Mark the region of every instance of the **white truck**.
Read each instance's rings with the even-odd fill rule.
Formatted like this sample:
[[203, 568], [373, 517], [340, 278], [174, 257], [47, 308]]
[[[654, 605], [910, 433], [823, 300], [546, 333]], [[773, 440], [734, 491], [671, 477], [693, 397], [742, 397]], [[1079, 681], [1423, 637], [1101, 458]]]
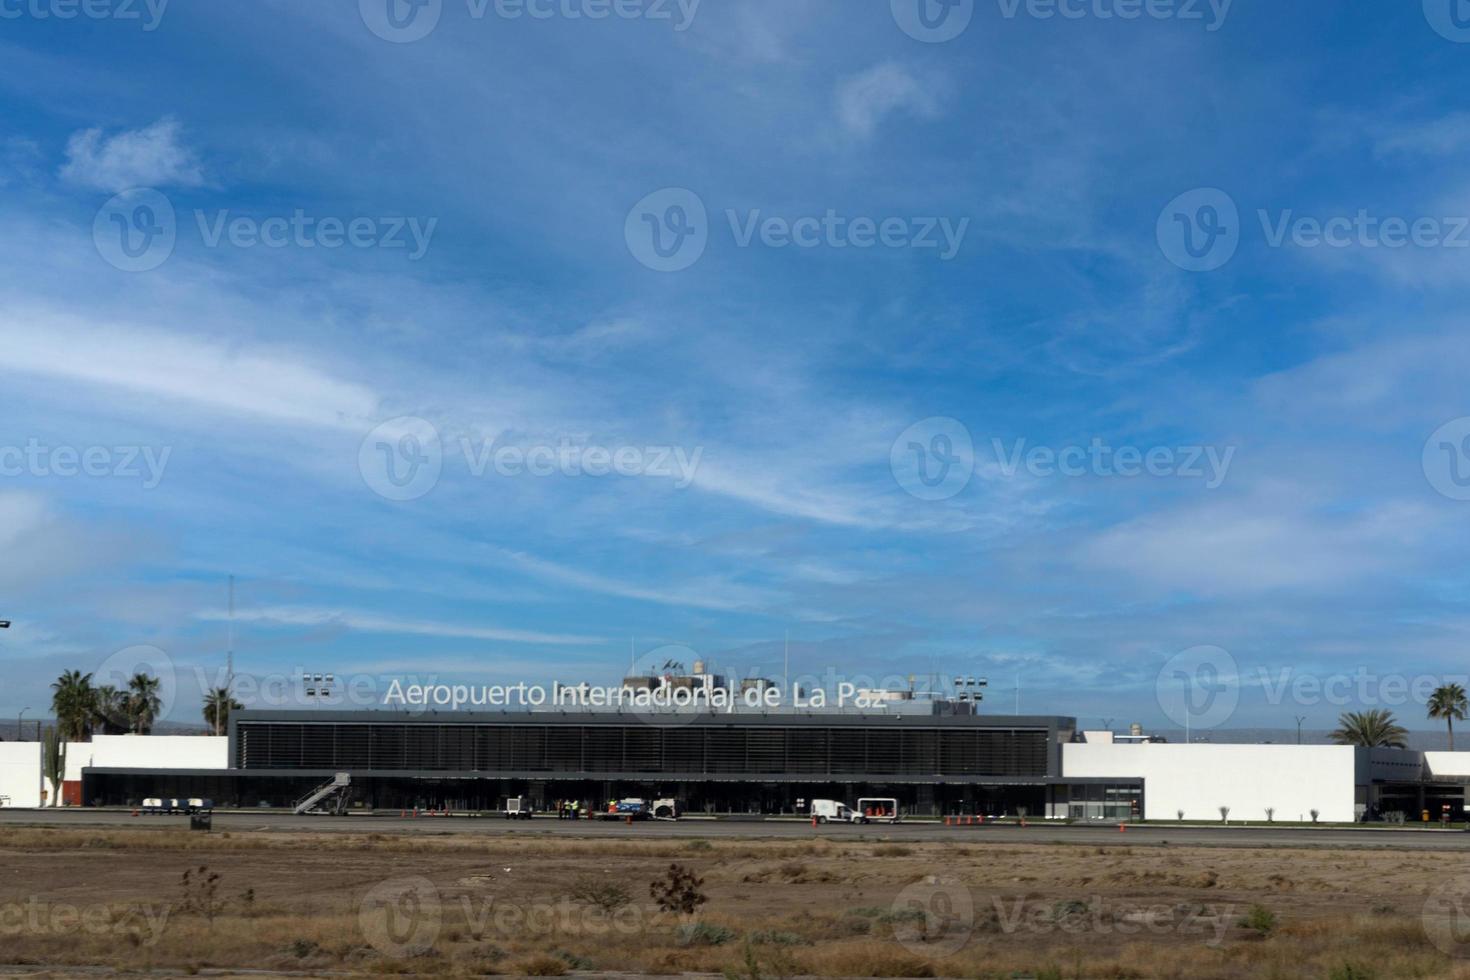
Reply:
[[857, 812], [844, 803], [832, 800], [814, 799], [811, 803], [810, 810], [811, 816], [819, 823], [835, 822], [856, 823], [865, 823], [866, 819], [861, 812]]
[[521, 797], [513, 797], [507, 799], [503, 814], [506, 819], [531, 819], [533, 815], [533, 806], [527, 798]]

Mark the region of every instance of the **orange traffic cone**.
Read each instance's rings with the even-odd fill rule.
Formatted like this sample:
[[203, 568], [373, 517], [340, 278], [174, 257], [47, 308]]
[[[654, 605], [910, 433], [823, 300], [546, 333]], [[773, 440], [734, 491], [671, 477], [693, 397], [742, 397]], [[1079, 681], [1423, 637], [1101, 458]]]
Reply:
[[1120, 833], [1126, 833], [1126, 824], [1120, 821], [1118, 828]]

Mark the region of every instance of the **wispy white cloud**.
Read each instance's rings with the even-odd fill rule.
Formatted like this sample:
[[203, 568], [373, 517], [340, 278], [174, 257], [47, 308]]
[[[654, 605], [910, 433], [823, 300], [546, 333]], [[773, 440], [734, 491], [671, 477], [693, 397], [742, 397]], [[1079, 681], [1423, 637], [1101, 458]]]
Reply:
[[[550, 645], [595, 645], [605, 641], [600, 637], [449, 623], [432, 621], [397, 618], [348, 610], [313, 607], [275, 606], [235, 611], [235, 620], [281, 626], [322, 627], [336, 627], [361, 632]], [[199, 619], [218, 622], [228, 618], [228, 614], [220, 610], [208, 610], [199, 614]]]
[[166, 117], [144, 128], [121, 132], [107, 138], [99, 127], [83, 130], [72, 135], [67, 144], [67, 159], [59, 175], [68, 182], [113, 193], [133, 187], [195, 187], [205, 183], [203, 171], [192, 150], [183, 145], [181, 127], [176, 119]]
[[379, 396], [366, 386], [334, 376], [290, 352], [197, 339], [118, 321], [105, 323], [39, 309], [13, 309], [0, 316], [5, 339], [7, 370], [67, 383], [99, 385], [238, 416], [321, 427], [364, 430], [378, 409]]
[[904, 67], [892, 62], [884, 62], [853, 76], [846, 77], [838, 83], [836, 93], [836, 110], [839, 121], [848, 133], [865, 138], [872, 136], [886, 117], [896, 112], [905, 111], [919, 118], [933, 118], [937, 113], [937, 100], [932, 84], [921, 80]]
[[686, 583], [678, 587], [641, 586], [625, 580], [582, 569], [572, 568], [522, 552], [505, 551], [500, 554], [506, 562], [537, 577], [601, 594], [662, 604], [710, 610], [752, 610], [771, 604], [777, 596], [767, 591], [709, 577]]

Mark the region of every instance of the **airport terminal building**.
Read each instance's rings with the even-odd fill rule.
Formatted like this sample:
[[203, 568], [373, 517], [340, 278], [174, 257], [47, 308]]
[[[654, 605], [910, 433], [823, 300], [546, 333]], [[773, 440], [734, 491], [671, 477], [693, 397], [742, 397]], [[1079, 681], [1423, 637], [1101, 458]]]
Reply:
[[[148, 796], [204, 796], [245, 806], [288, 806], [337, 773], [350, 773], [355, 803], [377, 809], [494, 810], [517, 795], [543, 803], [561, 799], [603, 801], [630, 796], [678, 798], [687, 812], [779, 814], [799, 812], [810, 798], [896, 797], [905, 811], [916, 814], [975, 813], [1046, 814], [1072, 794], [1062, 775], [1062, 749], [1074, 736], [1076, 722], [1066, 717], [1011, 717], [915, 710], [877, 713], [730, 713], [533, 712], [243, 711], [230, 720], [225, 770], [91, 766], [81, 773], [83, 800], [118, 806]], [[1084, 796], [1106, 797], [1129, 809], [1139, 799], [1139, 779], [1080, 778]]]
[[[203, 798], [223, 807], [296, 808], [335, 781], [345, 787], [334, 800], [353, 812], [420, 810], [481, 813], [497, 811], [513, 796], [547, 810], [558, 800], [577, 800], [597, 809], [614, 798], [676, 799], [687, 814], [803, 814], [813, 799], [896, 798], [903, 813], [917, 817], [977, 815], [1083, 820], [1299, 821], [1348, 822], [1383, 811], [1464, 819], [1470, 752], [1424, 752], [1329, 745], [1170, 744], [1140, 733], [1081, 731], [1071, 716], [996, 716], [980, 712], [978, 698], [934, 697], [887, 691], [861, 705], [647, 711], [620, 706], [490, 710], [398, 705], [371, 710], [244, 710], [233, 713], [226, 736], [102, 736], [69, 745], [60, 793], [43, 780], [39, 743], [0, 742], [0, 806], [32, 807], [50, 804], [133, 807], [150, 798]], [[698, 671], [690, 677], [626, 679], [622, 689], [714, 688], [717, 680]]]

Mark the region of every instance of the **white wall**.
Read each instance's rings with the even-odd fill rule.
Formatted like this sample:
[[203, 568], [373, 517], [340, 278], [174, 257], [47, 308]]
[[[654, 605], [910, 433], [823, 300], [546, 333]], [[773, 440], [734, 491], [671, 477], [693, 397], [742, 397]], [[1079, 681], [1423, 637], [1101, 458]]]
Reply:
[[1425, 751], [1423, 755], [1428, 774], [1433, 777], [1461, 777], [1470, 776], [1470, 751]]
[[228, 751], [228, 738], [211, 736], [96, 735], [91, 742], [68, 742], [66, 760], [66, 781], [81, 780], [83, 768], [207, 769], [227, 769]]
[[110, 736], [95, 736], [90, 744], [90, 768], [199, 769], [225, 769], [228, 765], [228, 738], [224, 736], [208, 736], [114, 735]]
[[1188, 820], [1220, 821], [1219, 806], [1230, 806], [1230, 820], [1264, 821], [1266, 807], [1274, 807], [1277, 821], [1310, 820], [1310, 810], [1317, 809], [1323, 822], [1347, 822], [1355, 820], [1356, 750], [1350, 746], [1247, 745], [1156, 743], [1069, 743], [1062, 746], [1063, 777], [1138, 777], [1144, 780], [1144, 819], [1175, 820], [1180, 809]]
[[36, 807], [40, 805], [41, 776], [41, 744], [37, 742], [0, 742], [0, 796], [9, 797], [8, 807]]

